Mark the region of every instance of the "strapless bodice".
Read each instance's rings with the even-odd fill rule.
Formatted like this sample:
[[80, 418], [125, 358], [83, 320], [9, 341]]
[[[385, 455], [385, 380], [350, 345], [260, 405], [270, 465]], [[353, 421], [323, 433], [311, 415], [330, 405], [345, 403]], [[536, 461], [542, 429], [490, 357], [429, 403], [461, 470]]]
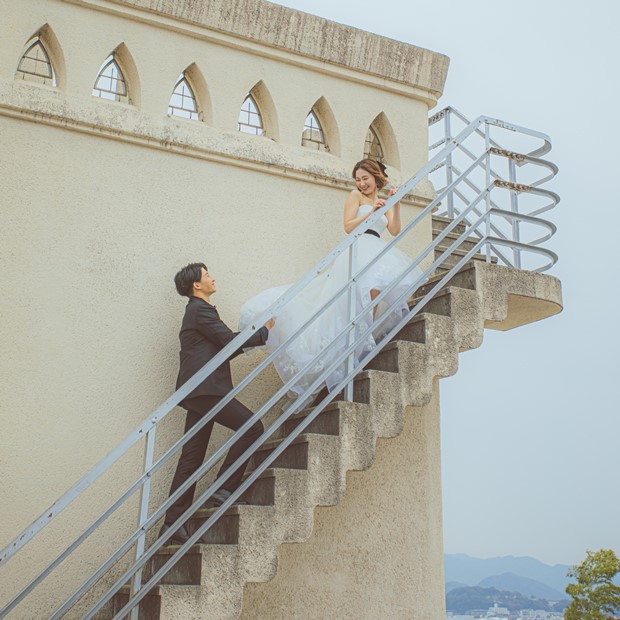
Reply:
[[[370, 229], [375, 231], [379, 234], [383, 233], [387, 226], [387, 219], [384, 213], [381, 218], [378, 219]], [[360, 205], [357, 213], [357, 217], [369, 214], [372, 210], [372, 205]]]

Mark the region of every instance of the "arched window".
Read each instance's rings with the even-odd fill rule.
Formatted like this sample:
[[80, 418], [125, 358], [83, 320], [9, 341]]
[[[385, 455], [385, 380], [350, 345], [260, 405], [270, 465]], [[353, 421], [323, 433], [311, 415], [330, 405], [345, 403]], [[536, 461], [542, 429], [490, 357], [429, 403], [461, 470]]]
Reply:
[[302, 146], [322, 151], [327, 151], [329, 150], [325, 140], [325, 136], [322, 128], [317, 116], [313, 110], [311, 110], [306, 119], [304, 125], [304, 129], [302, 135]]
[[19, 79], [46, 84], [55, 87], [57, 86], [56, 76], [48, 54], [44, 45], [38, 35], [27, 43], [24, 53], [22, 55], [15, 77]]
[[255, 135], [264, 135], [264, 127], [259, 109], [254, 99], [251, 94], [248, 94], [242, 105], [239, 116], [238, 123], [238, 130], [247, 133]]
[[93, 96], [115, 101], [128, 103], [129, 101], [125, 79], [113, 53], [104, 62], [100, 70], [92, 92]]
[[199, 120], [199, 113], [195, 96], [192, 88], [185, 74], [183, 72], [179, 77], [170, 100], [168, 110], [168, 114], [172, 116], [178, 116], [192, 120]]
[[384, 152], [380, 141], [375, 130], [370, 126], [367, 133], [364, 148], [364, 158], [372, 159], [377, 161], [384, 162]]

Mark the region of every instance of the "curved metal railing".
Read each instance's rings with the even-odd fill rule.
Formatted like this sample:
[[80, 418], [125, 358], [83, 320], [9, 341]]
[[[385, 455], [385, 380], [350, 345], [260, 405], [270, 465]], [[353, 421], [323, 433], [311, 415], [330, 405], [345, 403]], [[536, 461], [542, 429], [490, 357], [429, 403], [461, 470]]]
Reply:
[[[520, 247], [523, 224], [539, 224], [531, 220], [513, 215], [517, 213], [536, 217], [554, 208], [559, 203], [559, 196], [552, 191], [539, 189], [557, 174], [558, 169], [555, 163], [539, 158], [551, 150], [551, 144], [549, 138], [535, 137], [543, 140], [541, 144], [529, 152], [504, 149], [484, 131], [478, 128], [474, 133], [479, 143], [507, 164], [507, 170], [502, 173], [490, 165], [479, 163], [476, 172], [468, 176], [461, 188], [456, 188], [447, 198], [445, 207], [436, 214], [452, 218], [461, 213], [464, 207], [470, 204], [472, 198], [465, 192], [470, 191], [477, 196], [492, 181], [497, 187], [508, 190], [509, 204], [504, 208], [489, 197], [486, 202], [487, 210], [494, 209], [496, 217], [492, 218], [488, 230], [474, 230], [472, 235], [478, 238], [487, 237], [487, 251], [498, 258], [502, 264], [521, 269], [523, 251], [541, 255], [532, 249]], [[469, 144], [460, 143], [444, 160], [438, 163], [431, 174], [438, 188], [449, 186], [454, 177], [460, 175], [462, 169], [476, 159]], [[470, 124], [467, 118], [452, 107], [448, 107], [428, 119], [431, 132], [434, 126], [440, 130], [441, 138], [428, 147], [431, 153], [439, 147], [452, 141], [455, 125], [466, 126]], [[543, 174], [534, 176], [526, 182], [517, 183], [517, 170], [529, 165], [531, 170], [541, 170]], [[524, 195], [541, 197], [545, 200], [534, 208], [524, 211], [523, 203], [519, 204], [519, 198]], [[504, 130], [524, 135], [521, 127], [506, 123], [501, 123]], [[550, 237], [544, 236], [538, 239], [530, 239], [524, 243], [532, 248], [543, 243]], [[551, 267], [555, 259], [534, 268], [540, 272]], [[513, 251], [512, 258], [501, 252], [498, 246], [510, 247]], [[474, 215], [480, 215], [481, 211], [475, 208]], [[441, 179], [440, 171], [446, 174]], [[507, 215], [502, 211], [511, 211]]]
[[[484, 116], [470, 122], [452, 108], [447, 108], [430, 119], [431, 128], [444, 118], [445, 136], [430, 149], [443, 148], [376, 211], [300, 279], [185, 384], [173, 394], [108, 455], [0, 552], [0, 569], [138, 443], [144, 440], [144, 465], [142, 473], [58, 555], [23, 587], [0, 611], [0, 618], [9, 614], [66, 560], [140, 490], [138, 525], [49, 617], [61, 618], [96, 585], [125, 562], [113, 584], [84, 613], [83, 618], [94, 618], [125, 584], [131, 583], [129, 602], [113, 617], [137, 616], [138, 604], [195, 542], [216, 523], [236, 499], [240, 497], [343, 389], [346, 399], [353, 399], [353, 379], [463, 266], [480, 251], [485, 251], [487, 261], [497, 261], [512, 267], [521, 267], [522, 257], [539, 257], [532, 269], [543, 272], [557, 262], [556, 254], [542, 245], [554, 235], [556, 225], [538, 216], [558, 204], [559, 196], [540, 187], [557, 173], [555, 165], [537, 157], [551, 149], [547, 135]], [[239, 430], [216, 450], [189, 479], [158, 507], [149, 513], [151, 478], [232, 399], [248, 386], [265, 368], [333, 304], [346, 298], [349, 319], [331, 342], [273, 394]], [[153, 457], [157, 428], [175, 406], [246, 342], [254, 332], [309, 284], [319, 272], [345, 251], [349, 252], [349, 280], [289, 338], [268, 355], [206, 415], [157, 459]], [[228, 450], [256, 421], [261, 420], [299, 379], [311, 372], [316, 376], [302, 396], [287, 405], [263, 433], [228, 470], [216, 478], [172, 527], [172, 531], [199, 510], [210, 496], [291, 417], [305, 408], [328, 376], [339, 370], [343, 378], [246, 478], [241, 485], [144, 584], [141, 571], [164, 544], [166, 536], [157, 538], [146, 550], [146, 533], [160, 520], [170, 505], [198, 480], [208, 473]], [[354, 289], [360, 278], [393, 247], [410, 236], [414, 228], [445, 204], [441, 213], [452, 220], [416, 257], [405, 271], [392, 281], [367, 307], [356, 309]], [[442, 170], [446, 173], [445, 186], [438, 188], [436, 197], [393, 238], [372, 261], [359, 270], [356, 265], [356, 241], [390, 208], [429, 175], [433, 181]], [[380, 327], [394, 309], [399, 308], [439, 269], [443, 272], [432, 279], [430, 289], [390, 328], [373, 349], [356, 362], [355, 354], [361, 343]], [[490, 130], [508, 132], [536, 140], [536, 149], [523, 154], [501, 148]], [[522, 184], [517, 181], [517, 169], [543, 169], [549, 173]], [[367, 318], [394, 291], [398, 292], [388, 309], [369, 324]], [[452, 137], [450, 121], [454, 117], [466, 126]], [[525, 212], [519, 198], [525, 195], [537, 202]], [[423, 272], [406, 286], [400, 285], [419, 266]], [[544, 230], [528, 241], [524, 236], [524, 228]], [[459, 253], [456, 261], [454, 252], [467, 241], [471, 247]], [[498, 162], [508, 162], [508, 172], [503, 176]], [[322, 371], [316, 374], [316, 364], [326, 362]], [[126, 556], [133, 548], [134, 558], [128, 563]], [[510, 259], [500, 248], [512, 250]], [[504, 207], [500, 194], [508, 197]]]

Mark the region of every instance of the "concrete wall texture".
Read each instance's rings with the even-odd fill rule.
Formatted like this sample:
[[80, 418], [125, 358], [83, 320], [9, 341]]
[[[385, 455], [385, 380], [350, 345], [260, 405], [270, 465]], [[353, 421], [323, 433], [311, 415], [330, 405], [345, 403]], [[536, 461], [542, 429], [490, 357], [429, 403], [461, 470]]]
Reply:
[[[173, 291], [172, 276], [185, 263], [204, 260], [218, 280], [217, 304], [223, 319], [235, 326], [239, 305], [266, 287], [295, 281], [342, 238], [342, 204], [351, 186], [350, 168], [361, 157], [367, 130], [373, 122], [383, 144], [391, 178], [396, 183], [414, 173], [427, 159], [427, 113], [442, 92], [448, 62], [445, 56], [257, 0], [191, 2], [167, 0], [30, 0], [26, 4], [0, 0], [0, 262], [2, 266], [0, 305], [1, 378], [0, 455], [4, 480], [0, 548], [4, 546], [117, 444], [172, 392], [177, 368], [177, 331], [185, 302]], [[0, 606], [75, 536], [141, 468], [142, 452], [137, 448], [117, 466], [0, 573]], [[415, 531], [433, 530], [432, 541], [375, 567], [339, 556], [340, 571], [363, 586], [379, 570], [387, 586], [398, 572], [404, 606], [441, 607], [441, 588], [427, 589], [423, 579], [404, 579], [424, 565], [441, 563], [440, 509], [428, 512], [428, 523], [409, 524], [401, 506], [382, 502], [386, 521]], [[76, 560], [39, 588], [14, 617], [44, 617], [135, 523], [135, 506], [129, 506], [88, 542]], [[57, 87], [14, 78], [25, 43], [39, 32], [57, 75]], [[106, 101], [91, 95], [102, 61], [115, 50], [127, 84], [130, 103]], [[384, 497], [382, 473], [352, 488], [336, 519], [374, 531], [360, 513], [371, 497]], [[318, 569], [334, 543], [335, 528], [324, 526], [295, 569], [295, 588], [304, 589], [304, 576], [320, 585]], [[166, 112], [174, 84], [182, 71], [189, 72], [202, 118], [198, 122], [168, 116]], [[401, 464], [393, 482], [403, 503], [420, 501], [402, 447], [384, 444], [382, 460]], [[273, 584], [250, 587], [248, 600], [261, 600], [262, 617], [287, 617], [279, 583], [288, 580], [284, 569]], [[239, 109], [248, 91], [253, 93], [264, 117], [266, 136], [250, 136], [236, 131]], [[319, 111], [330, 152], [319, 152], [300, 146], [304, 119], [313, 106]], [[404, 220], [413, 218], [433, 195], [431, 186], [422, 182], [404, 202]], [[273, 371], [244, 393], [242, 400], [255, 408], [278, 383]], [[159, 452], [181, 434], [183, 411], [176, 410], [157, 435]], [[405, 249], [412, 255], [430, 240], [430, 221], [418, 227]], [[154, 482], [154, 504], [165, 499], [171, 470], [168, 466]], [[432, 445], [421, 467], [436, 468], [437, 432], [419, 435]], [[261, 355], [256, 353], [235, 361], [235, 378], [243, 376]], [[369, 543], [402, 547], [403, 541], [387, 537]], [[359, 545], [369, 534], [351, 531], [350, 543]], [[217, 446], [226, 435], [220, 431], [211, 442]], [[431, 482], [440, 494], [438, 471]], [[339, 595], [332, 582], [327, 597]], [[438, 410], [429, 414], [435, 425]]]

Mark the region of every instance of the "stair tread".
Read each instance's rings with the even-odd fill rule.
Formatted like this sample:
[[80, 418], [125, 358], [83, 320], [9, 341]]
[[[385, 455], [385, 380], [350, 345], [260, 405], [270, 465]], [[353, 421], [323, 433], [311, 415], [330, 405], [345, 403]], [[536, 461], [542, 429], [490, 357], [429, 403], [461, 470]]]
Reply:
[[[294, 445], [306, 443], [313, 441], [312, 437], [327, 437], [324, 435], [305, 431], [298, 436], [294, 438], [290, 445]], [[259, 449], [258, 447], [257, 452], [263, 450], [267, 449], [272, 450], [276, 448], [287, 438], [285, 437], [265, 442]]]
[[[422, 288], [427, 287], [441, 280], [444, 275], [442, 274], [436, 274], [429, 277], [424, 284], [420, 286], [418, 290]], [[456, 273], [461, 274], [467, 271], [474, 269], [475, 267], [474, 263], [468, 262]], [[452, 285], [461, 288], [467, 288], [465, 287], [460, 287], [457, 283]]]
[[[254, 504], [238, 505], [234, 504], [225, 511], [224, 516], [238, 516], [249, 510], [252, 511], [261, 511], [257, 509], [269, 510], [273, 510], [273, 506], [268, 505]], [[212, 507], [210, 508], [202, 508], [196, 511], [193, 516], [198, 516], [203, 517], [211, 514], [217, 510], [217, 507]]]

